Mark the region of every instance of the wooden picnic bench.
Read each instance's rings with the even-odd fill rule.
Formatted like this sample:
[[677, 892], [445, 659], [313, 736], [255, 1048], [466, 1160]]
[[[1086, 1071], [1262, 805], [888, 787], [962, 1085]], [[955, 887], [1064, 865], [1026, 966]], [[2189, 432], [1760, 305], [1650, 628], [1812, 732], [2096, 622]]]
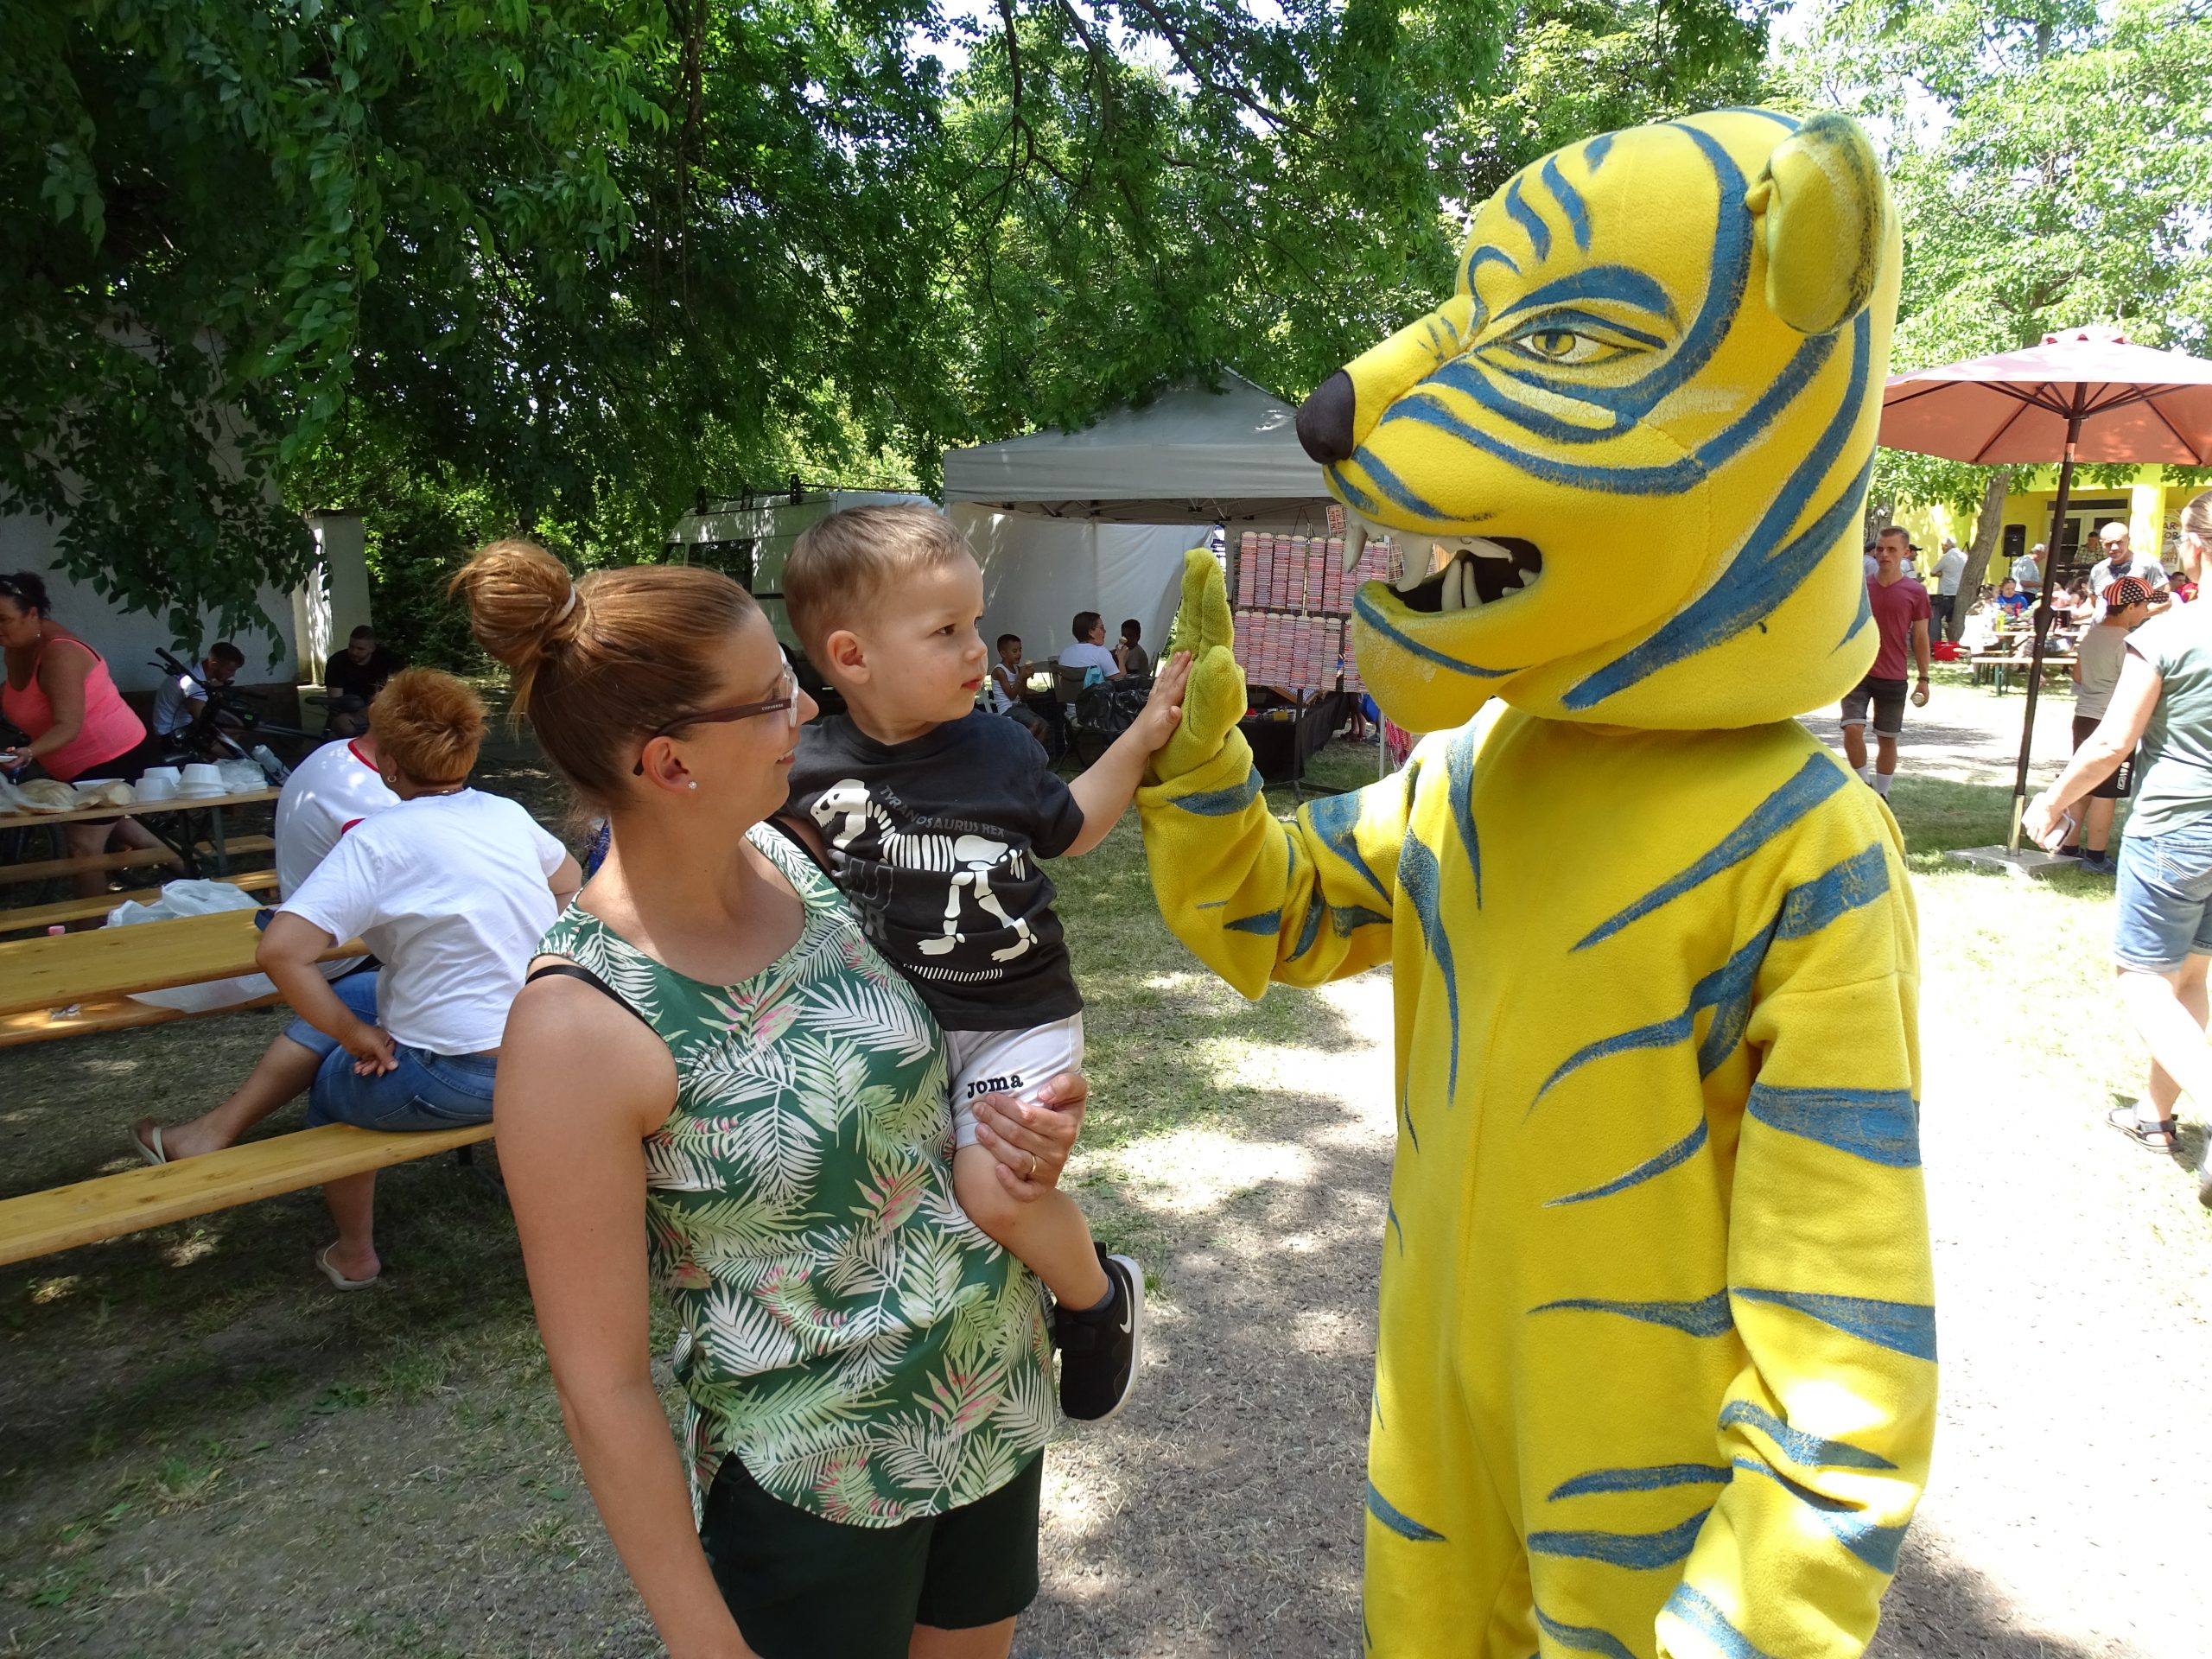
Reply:
[[[133, 994], [253, 974], [259, 935], [251, 911], [238, 911], [0, 943], [0, 1048], [182, 1018], [181, 1012], [131, 1001]], [[355, 942], [327, 950], [321, 961], [365, 955], [365, 947]], [[79, 1013], [55, 1019], [51, 1011], [75, 1005]]]
[[[63, 900], [48, 904], [0, 908], [0, 933], [30, 931], [43, 932], [48, 926], [103, 917], [124, 902], [151, 903], [161, 895], [159, 886], [110, 892], [92, 898]], [[274, 869], [231, 874], [214, 879], [251, 893], [267, 893], [276, 887], [279, 878]]]
[[[213, 1211], [448, 1150], [466, 1151], [493, 1133], [489, 1122], [427, 1133], [378, 1133], [338, 1123], [276, 1135], [168, 1165], [136, 1169], [0, 1200], [0, 1265]], [[244, 910], [0, 944], [0, 1046], [181, 1018], [179, 1012], [132, 1001], [128, 993], [251, 974], [259, 934], [251, 912]], [[364, 953], [356, 941], [324, 952], [325, 960]], [[73, 1001], [84, 1004], [79, 1014], [54, 1020], [48, 1010]], [[270, 995], [241, 1006], [261, 1007], [281, 1000]]]
[[453, 1149], [463, 1151], [493, 1135], [491, 1122], [423, 1133], [382, 1133], [336, 1123], [276, 1135], [165, 1165], [139, 1168], [0, 1200], [0, 1264], [10, 1263], [187, 1218]]

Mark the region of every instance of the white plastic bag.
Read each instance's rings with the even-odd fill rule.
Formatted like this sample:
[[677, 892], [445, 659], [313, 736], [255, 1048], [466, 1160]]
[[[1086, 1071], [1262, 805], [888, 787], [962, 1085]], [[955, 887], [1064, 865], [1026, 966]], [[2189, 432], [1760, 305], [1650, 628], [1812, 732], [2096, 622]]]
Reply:
[[238, 794], [259, 791], [270, 788], [270, 780], [258, 762], [250, 759], [225, 759], [217, 763], [226, 792]]
[[[116, 926], [259, 907], [255, 896], [227, 882], [181, 879], [168, 882], [152, 903], [125, 901], [110, 912], [106, 925]], [[189, 1014], [202, 1013], [238, 1005], [275, 994], [276, 987], [266, 976], [257, 974], [135, 994], [132, 1000]]]

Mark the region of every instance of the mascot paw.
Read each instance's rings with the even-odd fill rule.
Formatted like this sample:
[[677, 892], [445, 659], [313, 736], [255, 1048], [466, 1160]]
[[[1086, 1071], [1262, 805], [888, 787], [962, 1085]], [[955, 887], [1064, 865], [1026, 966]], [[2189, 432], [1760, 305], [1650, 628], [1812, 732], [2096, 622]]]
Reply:
[[1244, 677], [1234, 657], [1234, 632], [1221, 569], [1209, 550], [1198, 548], [1186, 553], [1179, 607], [1170, 634], [1169, 652], [1189, 652], [1192, 665], [1184, 699], [1181, 723], [1166, 745], [1153, 760], [1153, 773], [1163, 782], [1194, 770], [1216, 758], [1248, 706]]

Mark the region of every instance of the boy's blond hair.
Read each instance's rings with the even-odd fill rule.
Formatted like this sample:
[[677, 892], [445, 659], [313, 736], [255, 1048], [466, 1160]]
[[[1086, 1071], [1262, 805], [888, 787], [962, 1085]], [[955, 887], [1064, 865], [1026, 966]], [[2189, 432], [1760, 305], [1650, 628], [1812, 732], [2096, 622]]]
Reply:
[[900, 577], [974, 556], [965, 539], [941, 512], [916, 504], [857, 507], [835, 512], [799, 535], [785, 563], [781, 586], [790, 624], [817, 669], [829, 672], [820, 647], [830, 633], [866, 618]]

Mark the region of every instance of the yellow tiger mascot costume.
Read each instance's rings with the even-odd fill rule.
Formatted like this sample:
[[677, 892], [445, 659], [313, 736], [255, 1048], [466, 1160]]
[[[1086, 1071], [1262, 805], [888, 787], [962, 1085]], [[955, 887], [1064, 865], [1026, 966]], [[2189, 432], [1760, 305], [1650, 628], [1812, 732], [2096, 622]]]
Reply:
[[1359, 665], [1386, 713], [1426, 737], [1398, 776], [1274, 820], [1235, 722], [1245, 704], [1217, 567], [1191, 555], [1176, 644], [1198, 653], [1183, 725], [1139, 798], [1154, 882], [1165, 917], [1192, 950], [1247, 996], [1392, 965], [1399, 1135], [1385, 1230], [1367, 1495], [1365, 1638], [1379, 1656], [1823, 1659], [1863, 1650], [1925, 1477], [1936, 1402], [1931, 1268], [1917, 1143], [1915, 919], [1894, 820], [1792, 716], [1835, 701], [1865, 673], [1876, 645], [1861, 574], [1861, 518], [1898, 283], [1899, 234], [1872, 149], [1849, 121], [1734, 110], [1597, 137], [1526, 168], [1478, 213], [1450, 300], [1332, 377], [1300, 410], [1300, 436], [1362, 527], [1450, 556], [1408, 592], [1369, 582], [1355, 602]]

